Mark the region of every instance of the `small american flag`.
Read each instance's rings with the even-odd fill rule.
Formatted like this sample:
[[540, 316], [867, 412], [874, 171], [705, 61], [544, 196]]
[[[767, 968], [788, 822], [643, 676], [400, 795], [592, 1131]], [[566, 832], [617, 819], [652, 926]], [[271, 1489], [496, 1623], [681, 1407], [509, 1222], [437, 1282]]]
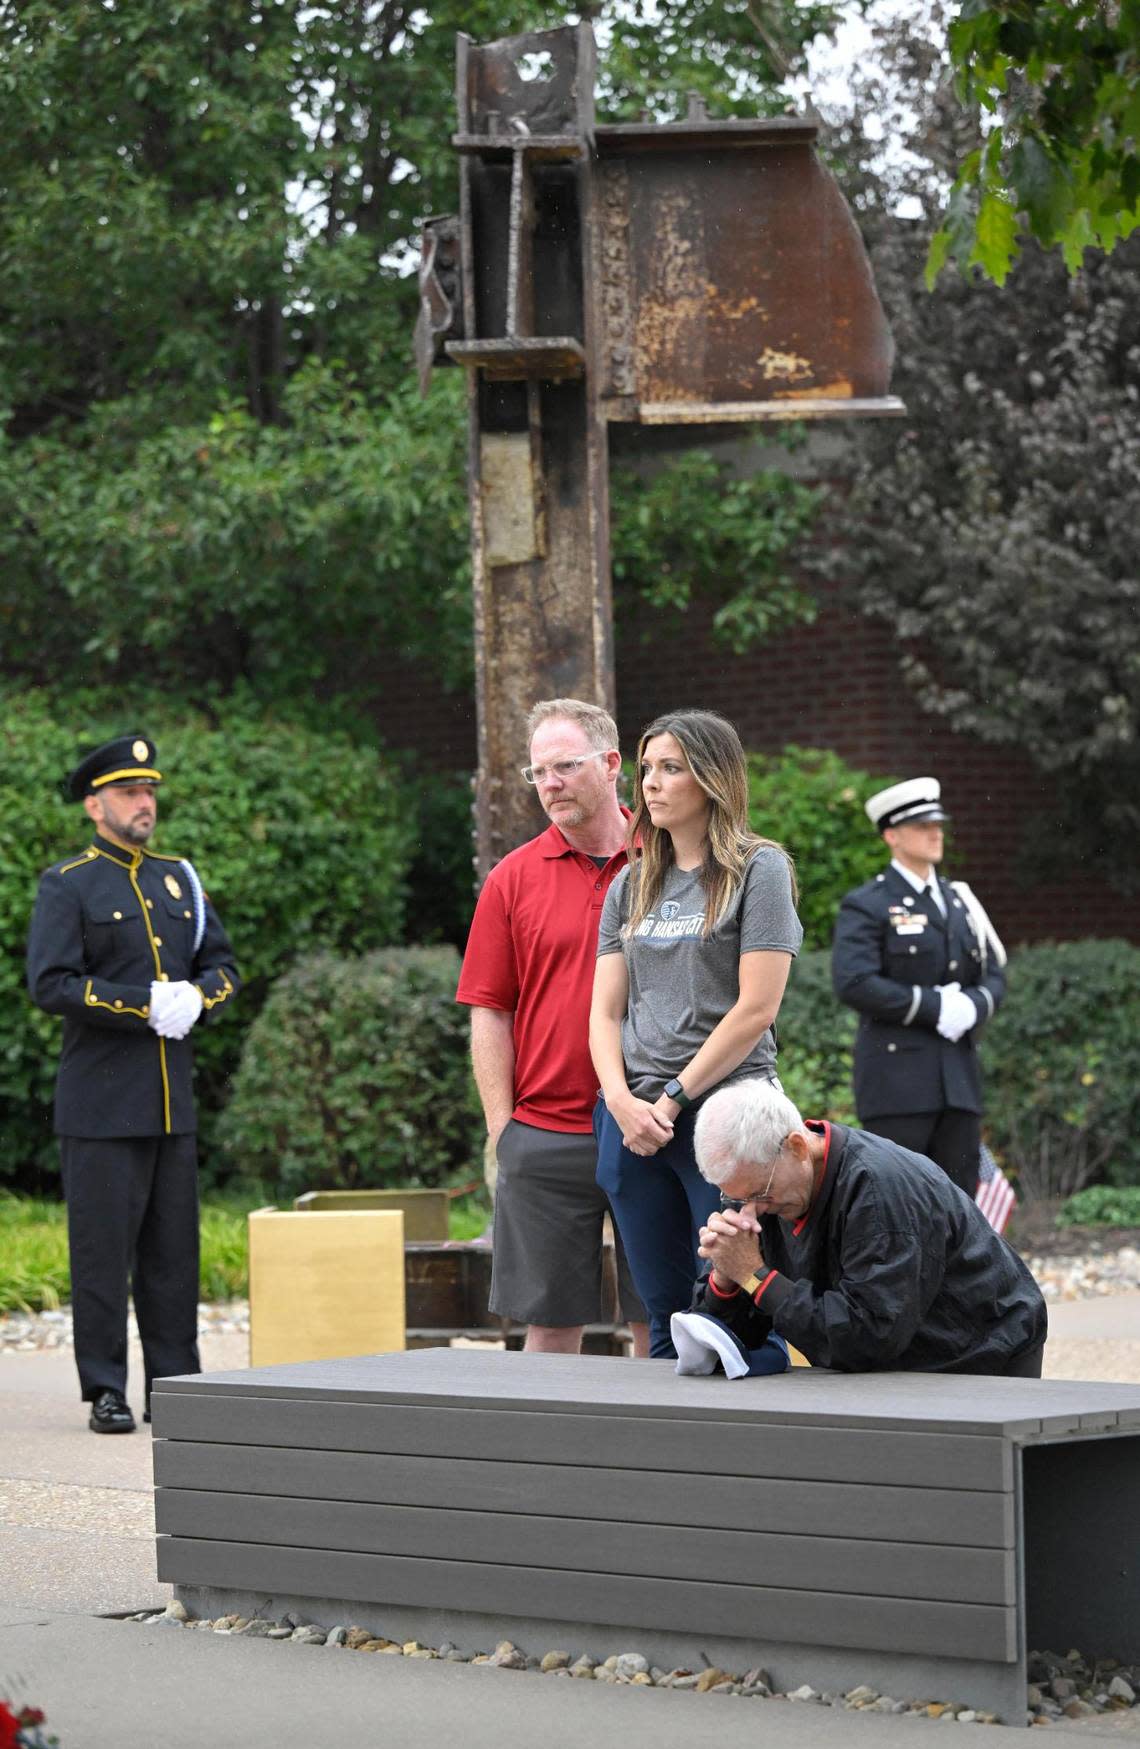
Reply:
[[1012, 1187], [988, 1148], [982, 1143], [979, 1160], [979, 1176], [975, 1199], [979, 1208], [993, 1229], [999, 1234], [1003, 1232], [1016, 1202], [1016, 1197]]

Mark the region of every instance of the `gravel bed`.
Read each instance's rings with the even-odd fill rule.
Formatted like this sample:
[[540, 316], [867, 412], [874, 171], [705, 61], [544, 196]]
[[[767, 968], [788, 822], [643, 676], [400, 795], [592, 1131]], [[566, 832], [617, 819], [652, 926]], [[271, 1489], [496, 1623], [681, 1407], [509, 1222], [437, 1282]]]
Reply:
[[[1025, 1255], [1027, 1263], [1048, 1302], [1084, 1300], [1140, 1290], [1140, 1247], [1129, 1245], [1114, 1249], [1109, 1241], [1075, 1255]], [[0, 1352], [49, 1349], [72, 1346], [71, 1309], [67, 1305], [57, 1311], [0, 1313]], [[199, 1305], [198, 1336], [249, 1332], [249, 1306], [246, 1300]], [[132, 1312], [130, 1327], [131, 1338], [138, 1336]]]
[[1140, 1290], [1140, 1250], [1133, 1245], [1116, 1249], [1096, 1250], [1073, 1256], [1054, 1256], [1026, 1255], [1025, 1261], [1040, 1286], [1044, 1298], [1049, 1302], [1081, 1300]]
[[[0, 1352], [31, 1351], [73, 1347], [72, 1315], [70, 1304], [58, 1310], [41, 1312], [16, 1312], [0, 1314]], [[198, 1310], [198, 1337], [220, 1334], [248, 1334], [250, 1325], [248, 1301], [200, 1303]], [[129, 1317], [129, 1337], [137, 1341], [137, 1324], [132, 1310]]]
[[[399, 1642], [358, 1626], [336, 1624], [326, 1628], [291, 1612], [278, 1621], [227, 1614], [214, 1620], [194, 1618], [177, 1599], [160, 1612], [140, 1612], [125, 1618], [130, 1622], [273, 1640], [342, 1651], [466, 1663], [567, 1679], [584, 1679], [608, 1684], [658, 1688], [872, 1712], [880, 1714], [922, 1716], [948, 1724], [997, 1724], [996, 1715], [952, 1701], [896, 1698], [863, 1684], [842, 1692], [817, 1691], [808, 1684], [783, 1692], [766, 1669], [757, 1667], [741, 1674], [712, 1666], [696, 1671], [680, 1667], [667, 1671], [653, 1665], [638, 1651], [622, 1651], [601, 1659], [554, 1648], [540, 1655], [528, 1654], [509, 1640], [500, 1641], [491, 1652], [471, 1652], [446, 1641], [436, 1648], [414, 1640]], [[1077, 1650], [1061, 1655], [1046, 1651], [1028, 1655], [1027, 1724], [1072, 1723], [1133, 1710], [1140, 1716], [1140, 1668], [1109, 1660], [1086, 1659]]]

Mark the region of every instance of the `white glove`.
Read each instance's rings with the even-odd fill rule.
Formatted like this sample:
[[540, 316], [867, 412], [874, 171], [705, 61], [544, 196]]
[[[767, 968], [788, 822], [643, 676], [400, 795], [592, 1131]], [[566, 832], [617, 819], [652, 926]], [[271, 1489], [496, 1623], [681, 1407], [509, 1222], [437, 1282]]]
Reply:
[[149, 1024], [159, 1036], [181, 1040], [188, 1034], [202, 1011], [203, 1001], [201, 994], [193, 984], [185, 980], [173, 982], [152, 982], [151, 989]]
[[940, 1012], [936, 1030], [938, 1034], [951, 1042], [956, 1042], [977, 1023], [978, 1012], [974, 1003], [961, 989], [960, 984], [956, 983], [938, 987], [940, 998]]

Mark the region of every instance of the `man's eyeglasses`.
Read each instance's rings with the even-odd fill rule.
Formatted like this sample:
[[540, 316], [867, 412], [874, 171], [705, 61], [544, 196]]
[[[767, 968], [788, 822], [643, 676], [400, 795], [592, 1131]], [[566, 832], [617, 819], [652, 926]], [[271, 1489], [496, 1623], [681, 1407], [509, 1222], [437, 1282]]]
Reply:
[[769, 1198], [780, 1158], [778, 1153], [766, 1186], [762, 1191], [753, 1193], [743, 1198], [729, 1198], [721, 1191], [719, 1200], [721, 1211], [731, 1210], [739, 1213], [744, 1211], [748, 1206]]
[[554, 776], [560, 781], [570, 781], [588, 760], [607, 756], [606, 751], [598, 751], [590, 754], [557, 761], [548, 766], [542, 765], [529, 765], [521, 768], [521, 774], [527, 785], [538, 786], [545, 782], [549, 777]]

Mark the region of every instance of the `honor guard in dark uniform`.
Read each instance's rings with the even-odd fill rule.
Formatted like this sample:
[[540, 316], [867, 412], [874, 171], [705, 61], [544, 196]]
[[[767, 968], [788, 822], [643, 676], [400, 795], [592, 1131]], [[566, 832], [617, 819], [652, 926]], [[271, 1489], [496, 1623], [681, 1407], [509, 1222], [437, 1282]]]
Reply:
[[127, 1294], [130, 1281], [144, 1357], [146, 1403], [153, 1378], [200, 1371], [197, 1343], [199, 1252], [195, 1108], [193, 1103], [191, 1029], [225, 1011], [240, 986], [230, 943], [191, 863], [146, 849], [156, 821], [156, 788], [161, 779], [153, 743], [145, 737], [127, 735], [91, 751], [64, 783], [67, 799], [82, 802], [97, 831], [88, 849], [49, 868], [40, 882], [28, 943], [28, 983], [34, 1002], [65, 1021], [54, 1106], [68, 1216], [75, 1351], [83, 1401], [92, 1403], [89, 1425], [97, 1433], [130, 1432], [136, 1426], [127, 1401]]
[[843, 898], [835, 931], [832, 960], [833, 987], [839, 999], [860, 1013], [854, 1060], [854, 1090], [860, 1126], [933, 1160], [973, 1199], [977, 1191], [983, 1082], [975, 1043], [983, 1025], [993, 1016], [1004, 995], [1006, 953], [980, 903], [964, 883], [944, 881], [936, 871], [944, 850], [940, 783], [927, 776], [899, 783], [869, 798], [865, 810], [893, 853], [889, 868]]

